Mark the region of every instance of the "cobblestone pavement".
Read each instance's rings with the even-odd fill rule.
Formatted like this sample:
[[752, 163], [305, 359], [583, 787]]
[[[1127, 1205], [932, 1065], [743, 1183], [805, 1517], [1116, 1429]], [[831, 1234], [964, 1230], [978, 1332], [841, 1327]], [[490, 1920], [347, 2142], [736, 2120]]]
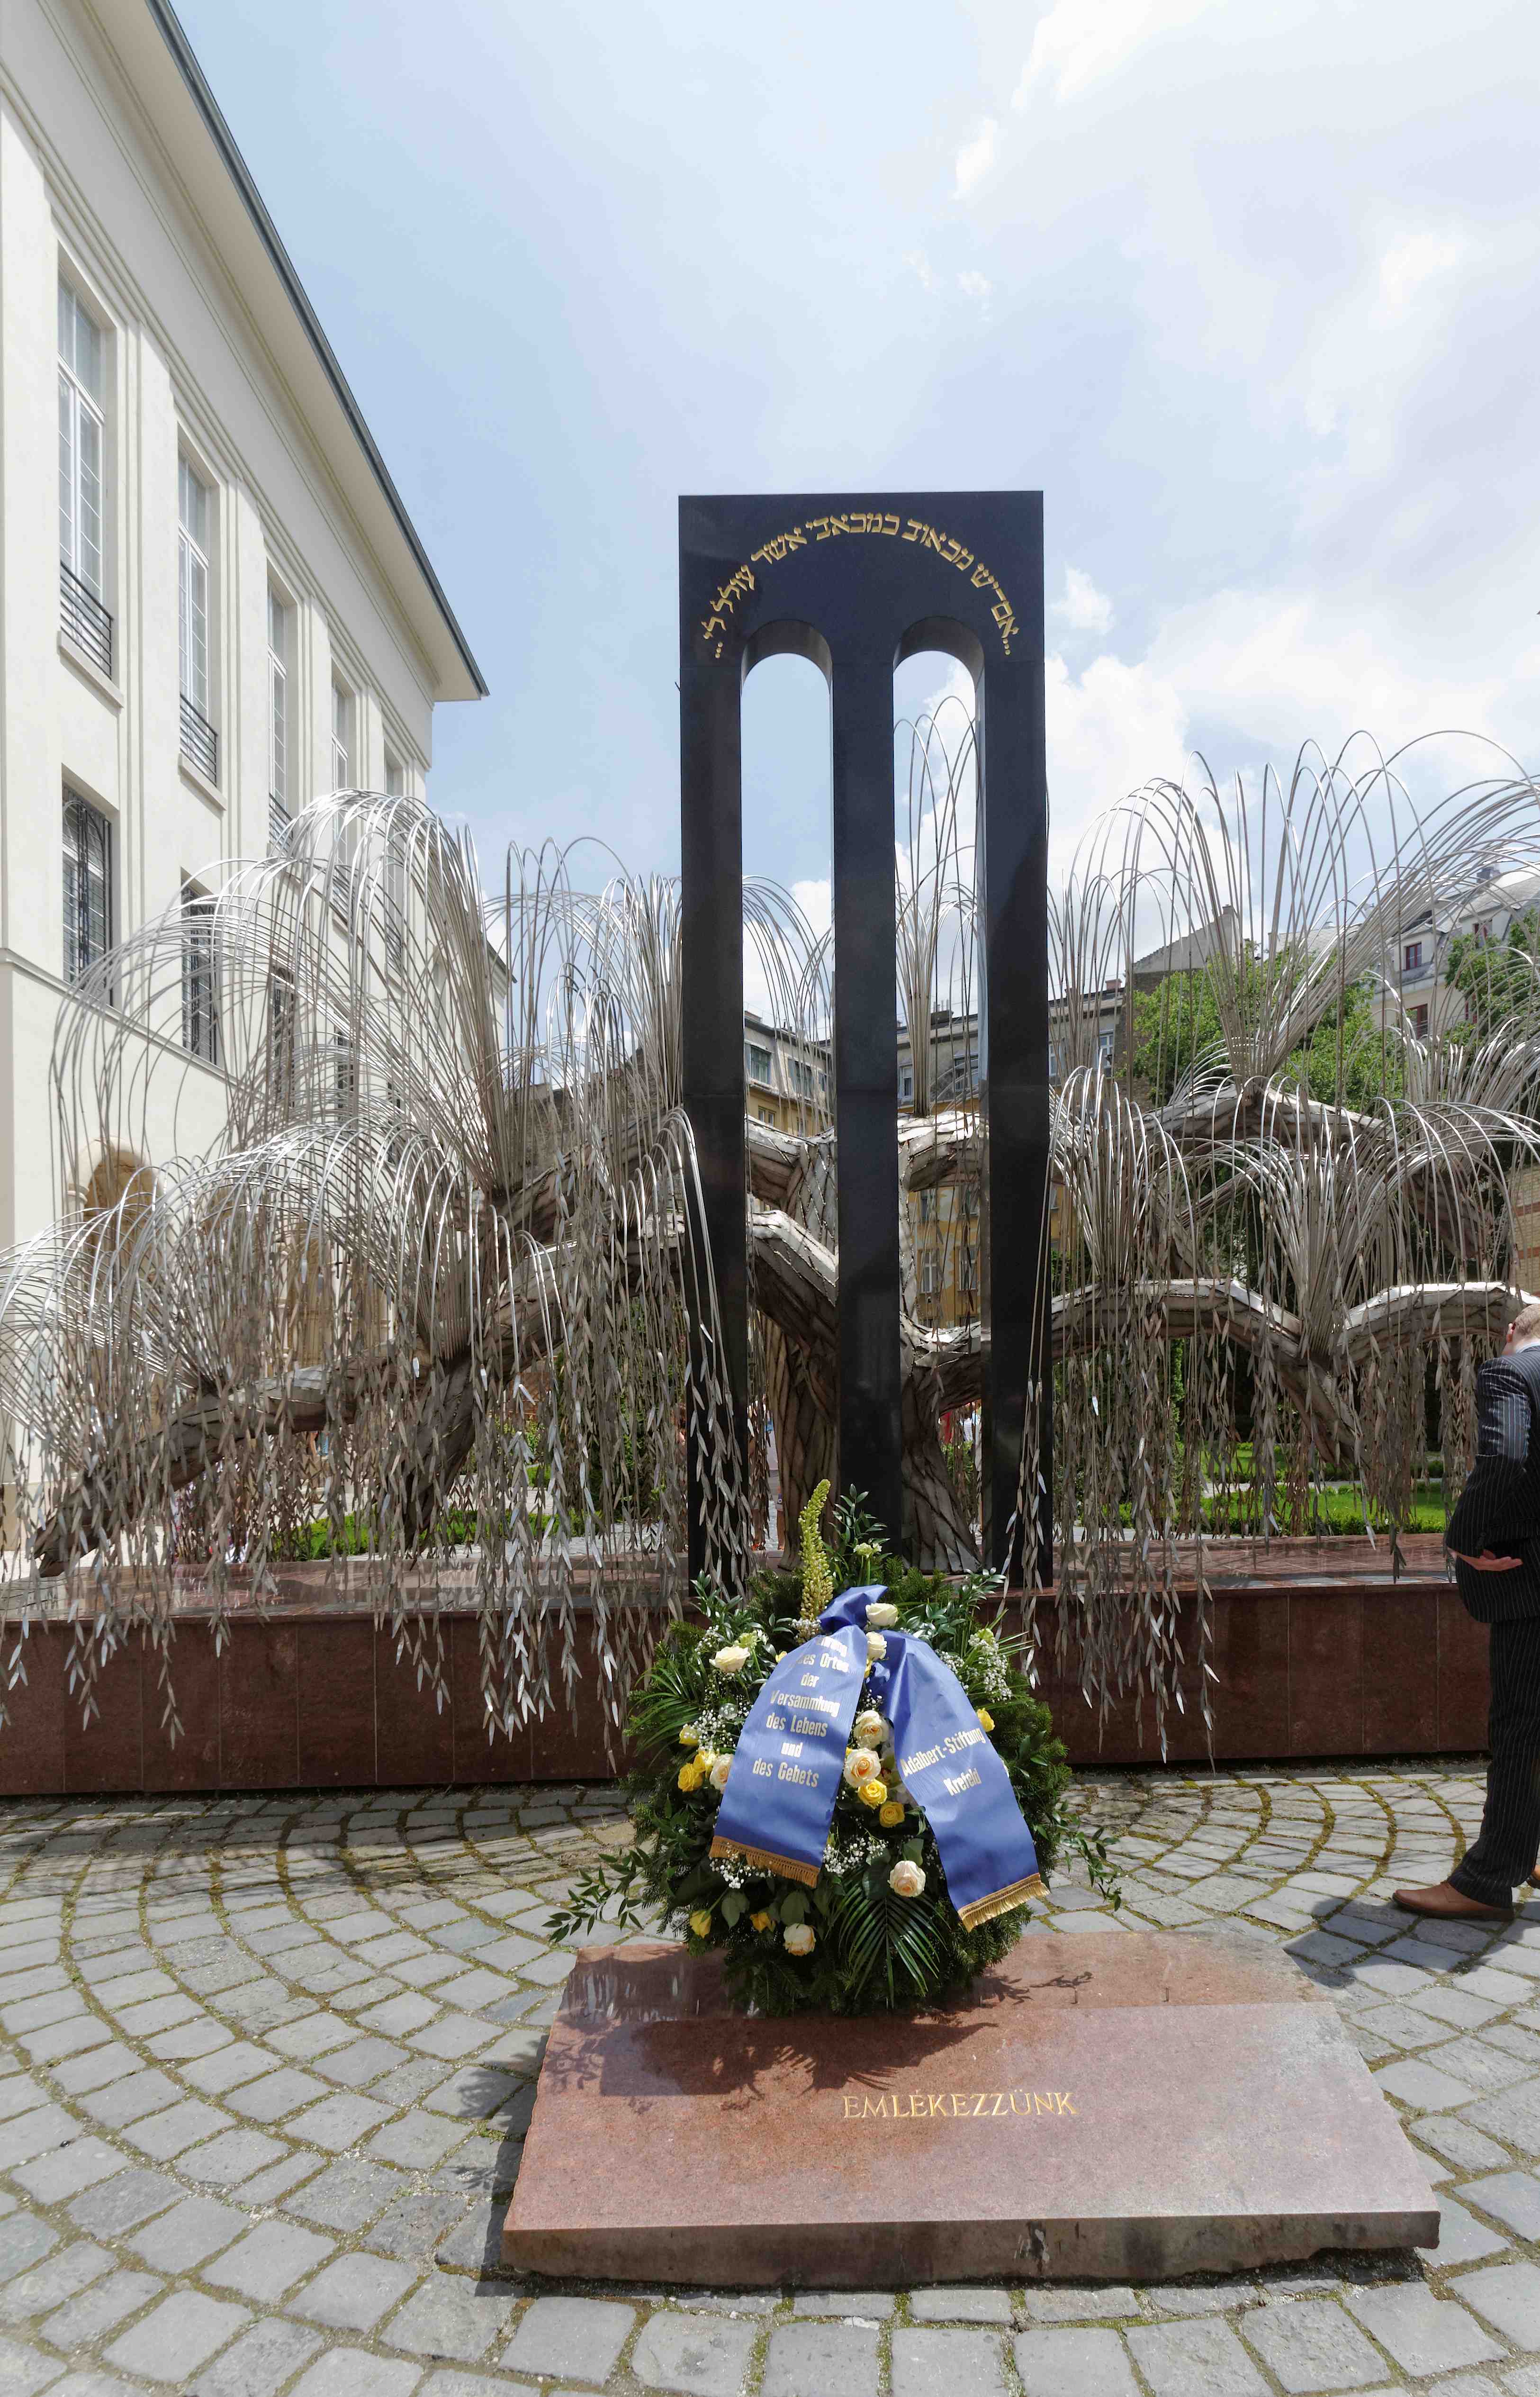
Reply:
[[[1447, 2397], [1540, 2397], [1540, 1901], [1512, 1929], [1415, 1928], [1384, 1903], [1396, 1881], [1440, 1878], [1480, 1812], [1478, 1768], [1420, 1764], [1398, 1770], [1132, 1774], [1078, 1785], [1088, 1813], [1115, 1829], [1130, 1923], [1240, 1925], [1286, 1946], [1335, 1996], [1381, 2084], [1425, 2155], [1442, 2201], [1442, 2244], [1421, 2257], [1326, 2258], [1305, 2268], [1162, 2287], [1003, 2286], [840, 2297], [603, 2288], [555, 2293], [501, 2277], [496, 2240], [567, 1956], [543, 1938], [545, 1911], [575, 1865], [627, 1835], [612, 1792], [569, 1788], [0, 1805], [0, 2397], [104, 2397], [153, 2388], [223, 2397], [484, 2397], [507, 2390], [773, 2397], [1204, 2397], [1413, 2388]], [[1060, 1886], [1034, 1935], [1070, 1936], [1110, 1921], [1083, 1886]]]

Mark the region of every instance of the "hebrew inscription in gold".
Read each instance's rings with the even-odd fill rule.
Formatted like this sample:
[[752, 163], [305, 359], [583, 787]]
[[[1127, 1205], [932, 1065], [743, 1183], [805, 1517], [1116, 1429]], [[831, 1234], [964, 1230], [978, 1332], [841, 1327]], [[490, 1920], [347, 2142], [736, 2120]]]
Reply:
[[1018, 626], [1013, 608], [994, 572], [959, 541], [924, 521], [882, 511], [853, 509], [810, 518], [776, 533], [753, 552], [750, 558], [716, 590], [708, 616], [701, 621], [701, 632], [716, 660], [721, 657], [730, 620], [740, 599], [757, 587], [754, 569], [768, 569], [812, 542], [856, 536], [899, 539], [934, 552], [945, 564], [967, 576], [974, 590], [993, 590], [997, 596], [990, 609], [1008, 658]]

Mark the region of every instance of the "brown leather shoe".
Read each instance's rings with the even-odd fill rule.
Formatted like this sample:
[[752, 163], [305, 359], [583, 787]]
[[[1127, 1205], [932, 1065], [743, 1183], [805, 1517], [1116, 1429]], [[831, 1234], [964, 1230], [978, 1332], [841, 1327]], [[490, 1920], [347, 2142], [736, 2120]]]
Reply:
[[1399, 1890], [1394, 1893], [1394, 1903], [1405, 1911], [1438, 1920], [1511, 1921], [1514, 1915], [1513, 1906], [1492, 1906], [1470, 1897], [1446, 1881], [1437, 1885]]

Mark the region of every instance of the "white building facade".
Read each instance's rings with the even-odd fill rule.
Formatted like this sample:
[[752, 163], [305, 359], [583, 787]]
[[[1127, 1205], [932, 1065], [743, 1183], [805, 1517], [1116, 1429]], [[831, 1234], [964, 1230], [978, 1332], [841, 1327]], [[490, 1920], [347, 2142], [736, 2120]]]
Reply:
[[218, 1042], [198, 999], [198, 898], [220, 862], [261, 854], [306, 800], [338, 787], [424, 791], [435, 703], [481, 696], [486, 685], [236, 149], [166, 0], [7, 0], [0, 36], [0, 1246], [30, 1235], [126, 1161], [79, 1158], [59, 1187], [48, 1072], [60, 998], [95, 957], [174, 904], [189, 919], [182, 1042], [206, 1090], [164, 1130], [167, 1147], [214, 1136], [222, 1112]]

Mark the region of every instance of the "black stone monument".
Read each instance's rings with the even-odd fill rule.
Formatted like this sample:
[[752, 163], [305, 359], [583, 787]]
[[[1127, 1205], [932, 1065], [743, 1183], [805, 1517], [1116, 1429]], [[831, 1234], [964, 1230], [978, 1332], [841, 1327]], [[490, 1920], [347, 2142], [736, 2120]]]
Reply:
[[[748, 1376], [742, 917], [741, 690], [761, 659], [788, 651], [815, 661], [831, 690], [833, 911], [837, 984], [833, 1063], [838, 1143], [840, 1482], [864, 1492], [896, 1546], [902, 1523], [893, 741], [893, 669], [918, 650], [943, 650], [968, 668], [976, 690], [984, 920], [980, 1068], [988, 1126], [982, 1315], [991, 1341], [984, 1395], [984, 1505], [986, 1562], [1019, 1571], [1022, 1527], [1014, 1520], [1029, 1376], [1047, 1348], [1033, 1340], [1049, 1158], [1042, 512], [1040, 492], [852, 496], [686, 497], [679, 502], [684, 1102], [693, 1123], [737, 1432], [745, 1440]], [[690, 1572], [704, 1562], [691, 1458]]]

